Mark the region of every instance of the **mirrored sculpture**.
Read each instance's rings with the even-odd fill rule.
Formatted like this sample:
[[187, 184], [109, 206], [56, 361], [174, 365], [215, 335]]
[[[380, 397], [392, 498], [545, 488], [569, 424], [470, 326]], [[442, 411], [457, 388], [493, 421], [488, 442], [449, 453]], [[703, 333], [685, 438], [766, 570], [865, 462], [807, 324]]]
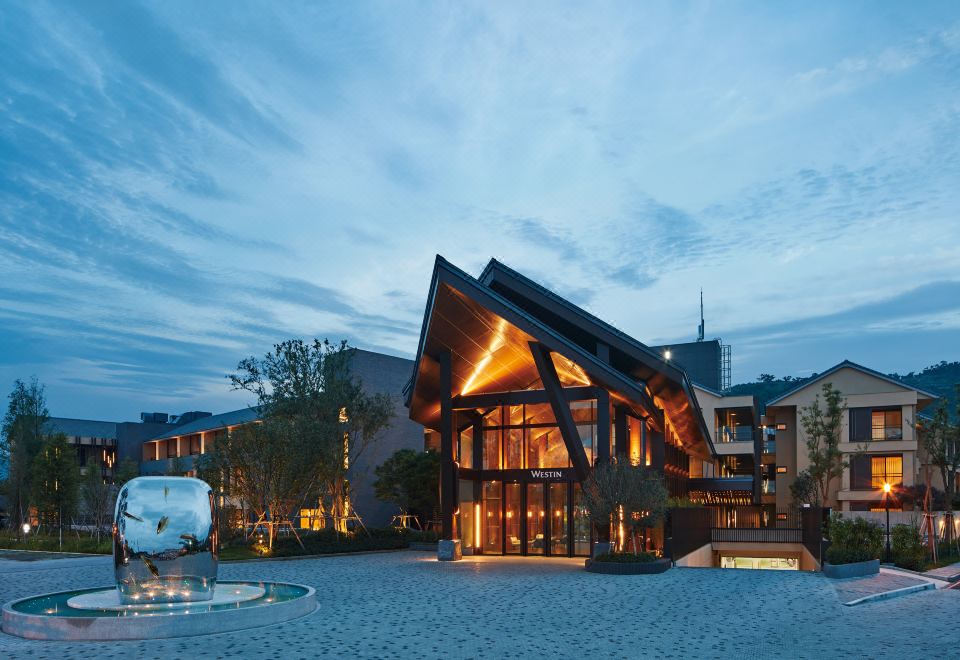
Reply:
[[217, 514], [212, 489], [200, 479], [181, 477], [138, 477], [128, 482], [121, 488], [116, 504], [113, 532], [113, 551], [116, 585], [122, 603], [161, 603], [210, 600], [216, 583], [218, 557]]

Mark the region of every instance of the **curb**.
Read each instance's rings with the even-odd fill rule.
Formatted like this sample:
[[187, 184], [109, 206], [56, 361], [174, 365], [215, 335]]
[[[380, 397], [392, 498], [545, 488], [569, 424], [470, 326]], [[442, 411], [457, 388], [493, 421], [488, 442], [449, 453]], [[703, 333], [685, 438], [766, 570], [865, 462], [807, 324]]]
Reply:
[[329, 553], [305, 555], [300, 555], [280, 557], [262, 557], [246, 559], [222, 560], [217, 561], [220, 564], [230, 564], [259, 562], [286, 561], [308, 559], [313, 559], [373, 554], [399, 552], [406, 551], [408, 548], [391, 548], [386, 549]]
[[854, 606], [876, 601], [895, 598], [916, 592], [936, 589], [936, 585], [932, 583], [923, 583], [925, 584], [914, 585], [880, 593], [866, 596], [847, 602], [843, 603], [844, 606]]

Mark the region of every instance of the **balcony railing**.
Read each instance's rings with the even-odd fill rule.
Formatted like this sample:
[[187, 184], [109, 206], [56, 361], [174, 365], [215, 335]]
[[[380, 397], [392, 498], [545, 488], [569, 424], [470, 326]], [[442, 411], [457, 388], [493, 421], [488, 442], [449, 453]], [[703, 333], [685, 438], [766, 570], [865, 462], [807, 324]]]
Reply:
[[803, 543], [803, 531], [799, 528], [786, 528], [767, 527], [763, 528], [711, 528], [711, 542], [721, 542], [770, 543]]
[[901, 426], [873, 426], [871, 430], [871, 441], [879, 441], [902, 440], [903, 435]]
[[776, 493], [776, 482], [775, 478], [773, 479], [763, 479], [761, 482], [761, 493], [767, 495]]
[[753, 427], [745, 425], [738, 425], [736, 426], [720, 426], [716, 428], [716, 433], [717, 441], [722, 443], [729, 442], [751, 442], [753, 439]]

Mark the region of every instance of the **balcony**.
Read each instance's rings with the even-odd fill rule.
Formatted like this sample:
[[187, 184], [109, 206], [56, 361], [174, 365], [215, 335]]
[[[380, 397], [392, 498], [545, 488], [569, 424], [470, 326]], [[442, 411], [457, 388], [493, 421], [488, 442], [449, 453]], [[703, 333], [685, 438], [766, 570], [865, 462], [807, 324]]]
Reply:
[[873, 426], [871, 429], [871, 434], [870, 441], [898, 441], [903, 439], [902, 426]]
[[767, 454], [776, 455], [776, 440], [766, 440], [763, 444], [762, 450], [763, 454]]
[[753, 442], [753, 427], [748, 425], [738, 425], [736, 426], [720, 426], [716, 427], [716, 439], [718, 443], [741, 442]]

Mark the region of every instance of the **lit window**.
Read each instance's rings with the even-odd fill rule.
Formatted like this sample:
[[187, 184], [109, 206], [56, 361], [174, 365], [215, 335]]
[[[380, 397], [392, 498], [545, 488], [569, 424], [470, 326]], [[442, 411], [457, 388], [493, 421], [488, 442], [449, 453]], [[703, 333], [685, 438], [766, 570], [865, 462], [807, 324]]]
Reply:
[[872, 488], [879, 489], [883, 488], [884, 483], [889, 483], [894, 484], [902, 482], [902, 455], [895, 455], [893, 456], [871, 456], [871, 484]]
[[786, 474], [788, 470], [786, 466], [778, 466], [776, 470], [778, 474]]

